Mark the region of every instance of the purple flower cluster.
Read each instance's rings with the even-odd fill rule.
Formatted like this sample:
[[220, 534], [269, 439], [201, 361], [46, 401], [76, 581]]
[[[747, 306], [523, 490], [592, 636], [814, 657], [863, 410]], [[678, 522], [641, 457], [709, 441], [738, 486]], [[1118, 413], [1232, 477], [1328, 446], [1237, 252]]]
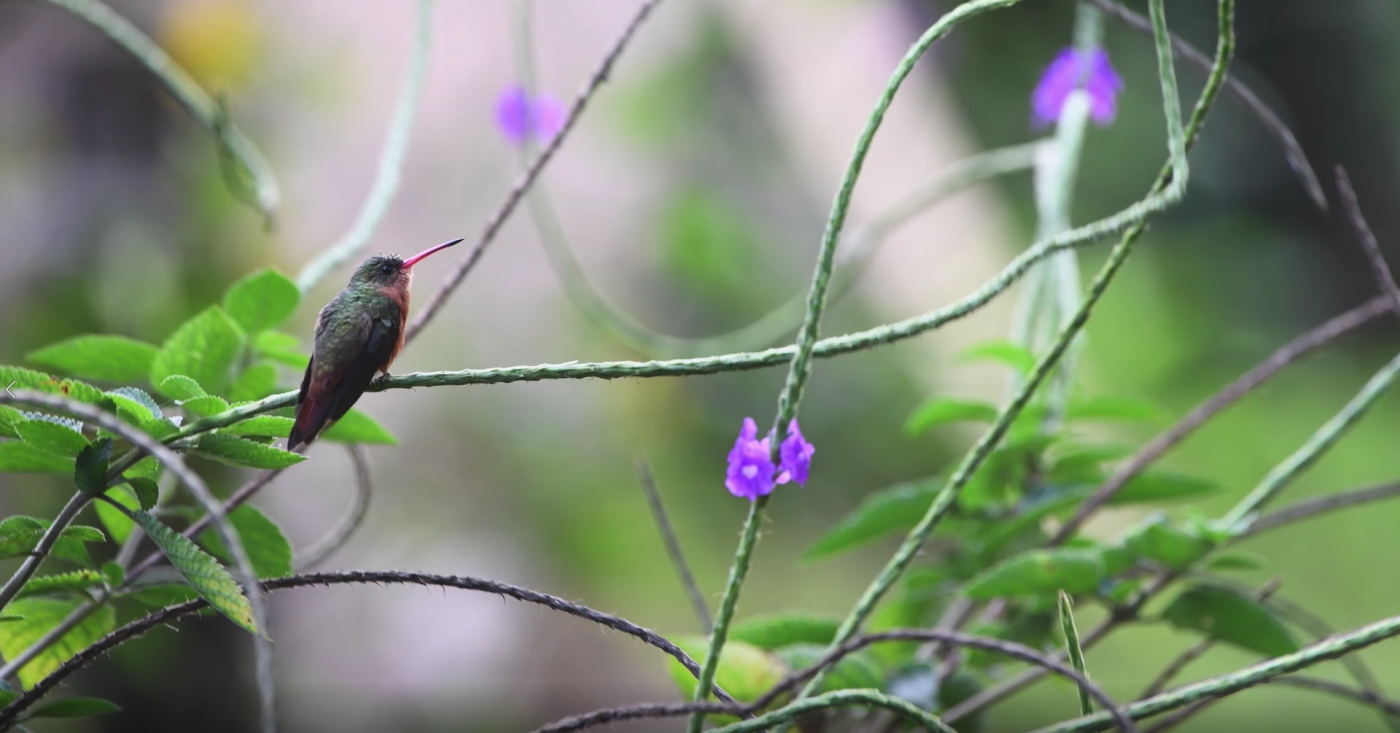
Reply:
[[560, 132], [565, 119], [565, 109], [558, 100], [546, 94], [540, 94], [531, 99], [525, 88], [514, 84], [503, 91], [496, 105], [496, 122], [501, 132], [511, 144], [520, 145], [530, 138], [542, 143], [547, 142]]
[[808, 478], [811, 460], [816, 448], [805, 440], [795, 418], [790, 422], [786, 438], [779, 447], [780, 464], [775, 466], [771, 458], [770, 438], [757, 439], [757, 426], [752, 418], [746, 417], [738, 437], [728, 456], [728, 467], [725, 484], [730, 493], [752, 501], [771, 492], [775, 485], [793, 482], [804, 485]]
[[1108, 126], [1116, 116], [1116, 99], [1124, 87], [1122, 80], [1112, 66], [1106, 52], [1100, 47], [1086, 53], [1069, 46], [1060, 51], [1044, 72], [1032, 95], [1033, 120], [1036, 126], [1044, 127], [1058, 120], [1068, 97], [1075, 89], [1083, 87], [1089, 98], [1091, 119], [1100, 126]]

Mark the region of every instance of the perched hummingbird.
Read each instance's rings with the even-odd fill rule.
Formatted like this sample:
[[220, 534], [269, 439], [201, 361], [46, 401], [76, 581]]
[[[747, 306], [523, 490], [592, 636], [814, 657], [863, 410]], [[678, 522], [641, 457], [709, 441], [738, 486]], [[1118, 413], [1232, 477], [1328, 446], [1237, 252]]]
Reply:
[[316, 323], [313, 353], [298, 394], [294, 426], [290, 432], [287, 449], [292, 450], [315, 439], [325, 427], [344, 416], [378, 375], [385, 374], [403, 345], [409, 305], [412, 267], [425, 257], [463, 241], [458, 239], [431, 248], [407, 259], [382, 255], [370, 257], [356, 269], [347, 286], [320, 311]]

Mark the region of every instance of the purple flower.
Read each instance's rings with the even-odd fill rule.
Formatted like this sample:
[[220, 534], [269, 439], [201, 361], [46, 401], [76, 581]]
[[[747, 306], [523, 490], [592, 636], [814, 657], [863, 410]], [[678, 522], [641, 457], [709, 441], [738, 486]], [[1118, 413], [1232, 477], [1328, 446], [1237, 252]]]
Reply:
[[774, 486], [774, 476], [776, 469], [771, 459], [770, 441], [767, 437], [757, 441], [757, 426], [752, 418], [746, 417], [739, 436], [728, 456], [728, 467], [725, 484], [731, 494], [748, 499], [752, 501], [771, 492]]
[[778, 484], [786, 483], [790, 480], [802, 485], [807, 481], [812, 457], [816, 448], [806, 441], [795, 418], [790, 423], [787, 436], [780, 446], [780, 473], [776, 480]]
[[563, 106], [558, 100], [546, 94], [539, 94], [532, 100], [524, 88], [518, 85], [512, 85], [503, 91], [496, 104], [496, 121], [502, 133], [511, 143], [519, 145], [532, 138], [542, 142], [547, 142], [560, 132], [565, 119]]
[[1123, 88], [1123, 82], [1112, 66], [1106, 51], [1099, 47], [1085, 53], [1069, 47], [1060, 51], [1044, 72], [1032, 95], [1033, 123], [1040, 128], [1057, 121], [1071, 92], [1082, 87], [1088, 95], [1091, 119], [1101, 126], [1108, 126], [1116, 116], [1116, 98]]

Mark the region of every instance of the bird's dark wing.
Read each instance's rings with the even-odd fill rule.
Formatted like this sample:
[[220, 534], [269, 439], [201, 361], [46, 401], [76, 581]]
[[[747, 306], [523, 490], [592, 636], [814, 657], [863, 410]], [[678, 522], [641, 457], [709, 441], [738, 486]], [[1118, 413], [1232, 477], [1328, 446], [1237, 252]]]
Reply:
[[328, 307], [318, 318], [315, 347], [299, 392], [295, 423], [289, 437], [289, 450], [312, 441], [327, 425], [341, 418], [354, 405], [378, 372], [384, 370], [391, 361], [401, 325], [396, 306], [391, 304], [375, 313], [366, 309], [351, 313]]

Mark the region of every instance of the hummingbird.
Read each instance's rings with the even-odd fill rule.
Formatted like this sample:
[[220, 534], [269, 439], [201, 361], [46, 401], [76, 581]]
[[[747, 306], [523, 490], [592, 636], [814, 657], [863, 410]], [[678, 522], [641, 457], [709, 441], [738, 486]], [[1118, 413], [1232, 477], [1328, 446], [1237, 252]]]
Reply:
[[347, 286], [320, 311], [316, 321], [313, 352], [298, 393], [294, 423], [288, 439], [288, 450], [310, 443], [330, 424], [344, 416], [377, 377], [385, 375], [404, 344], [413, 266], [428, 256], [463, 241], [458, 239], [438, 245], [406, 259], [391, 255], [377, 255], [369, 258], [356, 268]]

